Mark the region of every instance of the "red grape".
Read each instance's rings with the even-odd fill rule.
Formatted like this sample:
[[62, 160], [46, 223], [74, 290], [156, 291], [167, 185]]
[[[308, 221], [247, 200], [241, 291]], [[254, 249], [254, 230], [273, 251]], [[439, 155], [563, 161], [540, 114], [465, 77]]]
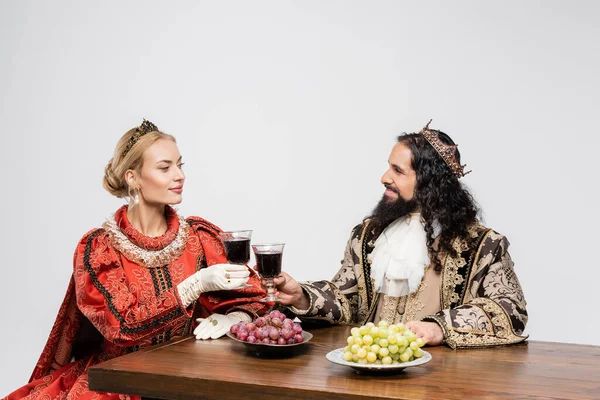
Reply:
[[283, 328], [281, 332], [281, 336], [285, 339], [287, 340], [293, 337], [294, 336], [294, 332], [291, 329], [287, 328]]
[[292, 321], [292, 319], [288, 318], [281, 312], [277, 310], [273, 310], [266, 315], [257, 318], [251, 322], [242, 321], [234, 325], [230, 328], [230, 332], [235, 335], [239, 339], [251, 343], [255, 343], [277, 345], [294, 344], [303, 342], [303, 333], [301, 325]]
[[271, 327], [271, 329], [269, 333], [269, 338], [273, 340], [275, 340], [279, 338], [280, 336], [280, 334], [276, 327]]
[[293, 329], [294, 333], [298, 334], [302, 332], [302, 328], [300, 324], [296, 323], [293, 323]]

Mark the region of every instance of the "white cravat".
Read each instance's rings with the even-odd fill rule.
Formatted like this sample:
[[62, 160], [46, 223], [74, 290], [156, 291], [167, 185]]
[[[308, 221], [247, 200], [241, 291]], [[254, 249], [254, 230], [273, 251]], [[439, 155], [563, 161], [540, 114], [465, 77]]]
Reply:
[[377, 292], [397, 297], [413, 293], [418, 289], [424, 275], [425, 268], [429, 265], [430, 261], [427, 245], [427, 239], [420, 213], [413, 213], [406, 216], [399, 218], [387, 226], [375, 242], [373, 252], [368, 256], [371, 261], [371, 276], [375, 281], [375, 288]]

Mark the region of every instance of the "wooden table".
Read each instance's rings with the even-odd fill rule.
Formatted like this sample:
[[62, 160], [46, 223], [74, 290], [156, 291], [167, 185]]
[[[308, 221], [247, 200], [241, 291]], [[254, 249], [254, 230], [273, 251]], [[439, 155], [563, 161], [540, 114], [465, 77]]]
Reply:
[[422, 366], [408, 368], [396, 375], [362, 375], [349, 368], [329, 362], [324, 355], [331, 350], [344, 346], [350, 327], [334, 327], [309, 330], [315, 335], [301, 354], [285, 359], [263, 359], [248, 353], [243, 345], [228, 338], [210, 341], [197, 341], [192, 337], [183, 338], [108, 361], [89, 369], [89, 385], [91, 390], [132, 394], [167, 399], [323, 399], [406, 399], [415, 398], [438, 399], [503, 398], [510, 399], [523, 398], [600, 399], [600, 347], [533, 341], [523, 345], [504, 347], [455, 351], [445, 347], [426, 348], [432, 355], [432, 361]]

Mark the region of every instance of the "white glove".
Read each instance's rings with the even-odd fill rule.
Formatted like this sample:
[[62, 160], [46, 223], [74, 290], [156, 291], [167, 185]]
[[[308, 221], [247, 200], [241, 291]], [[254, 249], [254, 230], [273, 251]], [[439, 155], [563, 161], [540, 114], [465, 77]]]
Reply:
[[245, 285], [249, 278], [250, 272], [246, 266], [233, 264], [216, 264], [196, 272], [177, 285], [178, 290], [182, 304], [187, 307], [197, 299], [201, 293], [220, 290], [230, 290], [239, 288]]
[[226, 315], [220, 314], [213, 314], [207, 318], [198, 318], [196, 321], [200, 323], [194, 330], [193, 332], [197, 340], [212, 339], [216, 339], [222, 336], [230, 330], [231, 326], [241, 321], [246, 321], [250, 322], [251, 318], [244, 312], [233, 312]]

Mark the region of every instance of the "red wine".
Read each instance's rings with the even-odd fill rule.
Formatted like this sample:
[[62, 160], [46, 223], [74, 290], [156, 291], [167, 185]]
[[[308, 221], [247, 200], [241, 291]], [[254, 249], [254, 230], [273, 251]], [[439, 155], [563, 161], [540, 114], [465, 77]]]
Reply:
[[257, 269], [262, 278], [272, 278], [277, 276], [281, 273], [282, 257], [282, 253], [266, 252], [262, 253], [255, 253], [256, 260], [257, 264]]
[[223, 241], [227, 257], [228, 262], [234, 264], [247, 264], [250, 258], [250, 239], [228, 239]]

